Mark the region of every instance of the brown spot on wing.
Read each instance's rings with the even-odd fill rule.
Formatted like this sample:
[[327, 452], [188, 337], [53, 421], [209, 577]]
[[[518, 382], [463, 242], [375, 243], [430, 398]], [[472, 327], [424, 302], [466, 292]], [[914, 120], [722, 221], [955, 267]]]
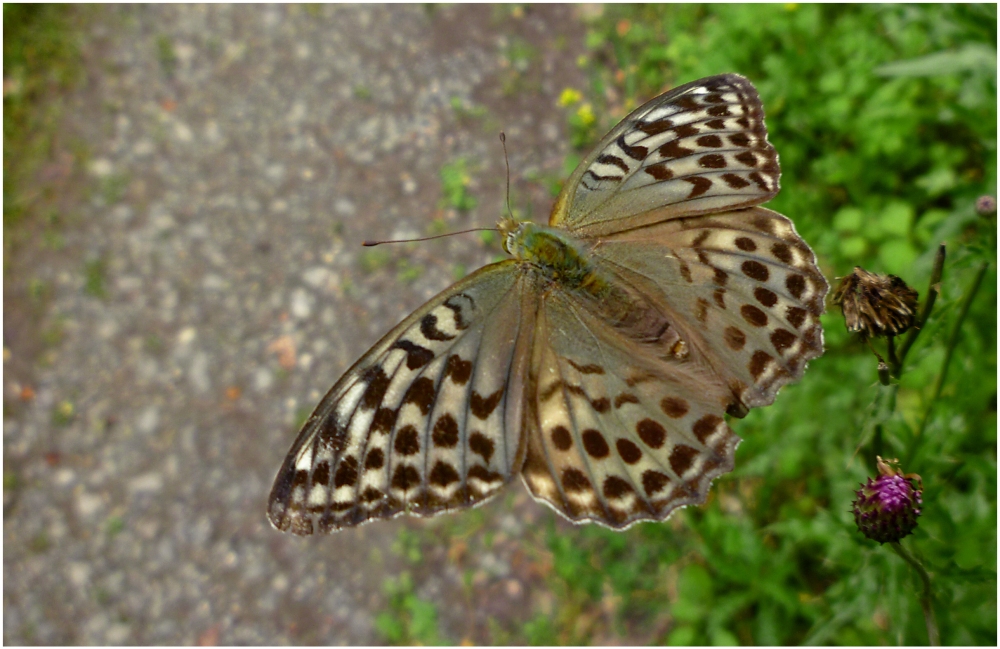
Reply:
[[689, 266], [683, 260], [679, 260], [679, 271], [683, 278], [689, 283], [693, 282], [692, 274], [691, 274]]
[[791, 250], [788, 245], [783, 242], [774, 242], [771, 247], [771, 251], [774, 256], [785, 264], [791, 264], [793, 257]]
[[750, 185], [751, 183], [738, 175], [730, 173], [721, 174], [721, 178], [730, 188], [738, 190], [742, 189]]
[[408, 389], [403, 400], [403, 404], [413, 404], [417, 406], [423, 415], [428, 414], [435, 399], [435, 386], [433, 380], [428, 377], [420, 377], [413, 382]]
[[692, 431], [695, 435], [703, 444], [707, 443], [707, 439], [715, 432], [719, 425], [723, 423], [723, 419], [717, 415], [711, 414], [706, 414], [692, 425]]
[[778, 301], [776, 294], [768, 289], [761, 287], [757, 287], [754, 291], [754, 296], [760, 303], [766, 307], [773, 307]]
[[396, 410], [384, 407], [380, 407], [376, 412], [370, 426], [370, 431], [385, 434], [391, 431], [395, 424], [398, 414]]
[[352, 486], [357, 483], [358, 475], [358, 461], [354, 456], [343, 459], [339, 465], [334, 480], [334, 486], [337, 488], [345, 486]]
[[761, 350], [756, 350], [752, 356], [748, 368], [750, 373], [756, 380], [762, 375], [768, 364], [772, 361], [772, 356]]
[[591, 482], [583, 472], [573, 467], [569, 467], [563, 470], [561, 481], [563, 487], [566, 492], [580, 492], [592, 489]]
[[797, 329], [801, 327], [808, 314], [806, 310], [798, 307], [790, 306], [786, 311], [786, 318], [791, 325]]
[[392, 480], [392, 487], [403, 491], [407, 491], [420, 484], [420, 476], [418, 471], [415, 467], [405, 464], [400, 464], [395, 471]]
[[657, 181], [663, 181], [672, 179], [674, 175], [672, 170], [671, 170], [666, 162], [646, 166], [643, 170]]
[[361, 495], [360, 498], [363, 502], [371, 502], [376, 501], [380, 499], [384, 496], [383, 492], [373, 487], [367, 487]]
[[494, 451], [494, 442], [479, 432], [473, 432], [469, 438], [469, 447], [471, 451], [481, 456], [488, 465]]
[[742, 316], [748, 323], [756, 327], [762, 327], [766, 325], [768, 321], [767, 315], [757, 307], [752, 305], [743, 305], [740, 310]]
[[669, 460], [671, 468], [677, 476], [682, 476], [690, 468], [693, 463], [694, 459], [698, 454], [698, 450], [690, 446], [678, 444], [673, 449], [670, 455]]
[[791, 295], [797, 299], [800, 299], [806, 288], [806, 282], [803, 276], [795, 274], [791, 274], [786, 279], [786, 287]]
[[581, 365], [568, 358], [564, 359], [578, 371], [583, 374], [590, 374], [601, 375], [605, 374], [604, 368], [596, 364], [587, 364]]
[[657, 471], [652, 470], [648, 470], [643, 473], [642, 478], [643, 489], [648, 496], [652, 496], [665, 488], [670, 481], [670, 479], [667, 475]]
[[416, 455], [420, 450], [419, 437], [417, 429], [411, 425], [406, 425], [397, 432], [394, 443], [394, 450], [404, 456]]
[[733, 145], [738, 147], [745, 148], [750, 146], [750, 140], [749, 136], [745, 133], [735, 133], [728, 135], [728, 138]]
[[712, 187], [712, 181], [708, 178], [700, 176], [684, 177], [684, 181], [688, 182], [693, 186], [691, 191], [687, 198], [692, 199], [705, 193]]
[[437, 316], [432, 313], [428, 313], [421, 319], [420, 326], [420, 330], [422, 335], [429, 340], [440, 341], [448, 341], [454, 339], [455, 336], [443, 332], [437, 328], [437, 324], [438, 320]]
[[629, 440], [620, 437], [616, 442], [616, 448], [619, 455], [626, 464], [636, 464], [642, 457], [642, 452], [639, 447]]
[[330, 472], [330, 463], [326, 461], [318, 463], [313, 472], [312, 479], [312, 485], [321, 485], [326, 486], [329, 484]]
[[780, 328], [772, 332], [770, 339], [776, 350], [781, 353], [792, 346], [798, 338], [791, 332]]
[[660, 401], [661, 408], [666, 415], [675, 419], [683, 417], [689, 411], [689, 405], [684, 399], [677, 397], [665, 397]]
[[705, 323], [707, 319], [709, 303], [701, 297], [696, 300], [696, 306], [694, 316], [697, 321], [703, 324]]
[[610, 449], [606, 441], [601, 433], [594, 429], [588, 429], [583, 431], [582, 436], [583, 447], [591, 457], [598, 459], [602, 459], [606, 457], [610, 454]]
[[457, 422], [452, 415], [446, 413], [437, 419], [432, 432], [432, 439], [436, 447], [448, 448], [452, 448], [457, 445], [459, 438], [459, 431]]
[[742, 263], [741, 269], [745, 275], [757, 281], [763, 282], [767, 281], [769, 274], [767, 267], [763, 264], [754, 260], [747, 260]]
[[364, 380], [368, 383], [359, 405], [362, 410], [371, 410], [377, 407], [382, 401], [390, 383], [390, 377], [388, 377], [381, 367], [375, 366], [367, 371]]
[[415, 370], [426, 365], [434, 358], [434, 354], [431, 350], [407, 340], [398, 340], [393, 347], [406, 351], [407, 357], [406, 363], [409, 370]]
[[723, 169], [727, 167], [727, 164], [724, 156], [719, 154], [709, 154], [701, 156], [698, 160], [698, 165], [703, 168], [710, 169]]
[[624, 404], [629, 403], [635, 404], [640, 403], [639, 399], [636, 395], [629, 393], [621, 393], [615, 398], [614, 405], [615, 409], [621, 408]]
[[573, 443], [571, 434], [568, 429], [558, 424], [550, 433], [551, 438], [554, 446], [561, 451], [566, 451], [570, 449]]
[[731, 326], [726, 328], [723, 335], [724, 340], [731, 349], [735, 351], [740, 351], [744, 346], [746, 342], [746, 337], [744, 333], [736, 327]]
[[605, 480], [603, 486], [603, 493], [608, 499], [617, 500], [630, 493], [634, 492], [632, 486], [625, 480], [616, 476], [608, 476]]
[[429, 474], [429, 479], [431, 483], [442, 487], [446, 487], [451, 484], [460, 480], [458, 472], [449, 464], [439, 460]]
[[487, 419], [501, 401], [504, 391], [502, 387], [486, 397], [481, 396], [475, 390], [471, 393], [469, 402], [470, 410], [478, 419], [483, 420]]
[[666, 431], [664, 427], [656, 421], [646, 418], [636, 424], [636, 430], [639, 436], [648, 447], [656, 449], [660, 448], [664, 445], [666, 438]]
[[384, 455], [382, 450], [376, 448], [369, 451], [365, 460], [365, 470], [376, 470], [381, 468], [384, 463]]
[[464, 385], [469, 379], [471, 375], [472, 362], [463, 360], [458, 356], [453, 354], [449, 356], [446, 362], [444, 373], [447, 376], [457, 385]]

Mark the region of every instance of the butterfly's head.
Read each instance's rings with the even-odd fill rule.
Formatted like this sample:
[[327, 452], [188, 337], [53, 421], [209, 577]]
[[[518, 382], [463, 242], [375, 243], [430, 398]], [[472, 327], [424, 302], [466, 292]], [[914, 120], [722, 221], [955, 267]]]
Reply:
[[520, 222], [510, 217], [503, 217], [497, 224], [497, 229], [501, 236], [501, 244], [505, 252], [517, 257], [517, 252], [520, 247], [520, 241], [523, 237], [523, 230], [524, 222]]

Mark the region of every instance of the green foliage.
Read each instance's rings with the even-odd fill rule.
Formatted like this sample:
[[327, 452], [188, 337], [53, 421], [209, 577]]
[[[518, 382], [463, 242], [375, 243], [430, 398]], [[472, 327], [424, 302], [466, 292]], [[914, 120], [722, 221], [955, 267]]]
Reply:
[[56, 143], [56, 125], [62, 114], [62, 103], [52, 99], [73, 85], [82, 75], [76, 32], [70, 28], [71, 22], [81, 18], [79, 9], [64, 5], [38, 4], [5, 4], [3, 8], [4, 38], [4, 89], [3, 96], [4, 170], [3, 189], [5, 251], [10, 245], [11, 228], [31, 212], [31, 208], [40, 198], [37, 185], [31, 183], [40, 166], [52, 157]]
[[397, 579], [390, 578], [385, 581], [384, 589], [389, 600], [388, 610], [378, 614], [375, 620], [375, 627], [390, 645], [438, 645], [443, 644], [438, 631], [437, 610], [435, 605], [418, 597], [414, 592], [414, 583], [409, 573], [404, 571]]
[[[587, 611], [616, 600], [620, 619], [640, 629], [665, 629], [656, 640], [671, 644], [927, 644], [917, 576], [897, 555], [860, 535], [848, 510], [858, 484], [875, 473], [874, 455], [903, 458], [903, 470], [922, 475], [924, 511], [915, 534], [902, 542], [931, 573], [936, 616], [943, 644], [992, 644], [996, 639], [996, 221], [976, 216], [973, 207], [978, 195], [996, 195], [996, 7], [975, 5], [867, 6], [845, 5], [615, 5], [589, 26], [591, 88], [579, 102], [592, 102], [608, 128], [629, 109], [669, 86], [727, 71], [747, 75], [761, 92], [772, 142], [781, 156], [783, 190], [769, 206], [792, 217], [800, 234], [811, 244], [830, 283], [856, 266], [897, 274], [926, 297], [934, 251], [943, 240], [949, 249], [940, 298], [909, 355], [900, 382], [879, 386], [871, 352], [846, 332], [839, 312], [823, 316], [827, 354], [812, 363], [801, 383], [784, 389], [775, 404], [731, 424], [742, 438], [735, 473], [717, 481], [707, 506], [686, 510], [667, 523], [638, 525], [622, 534], [587, 526], [548, 537], [554, 563], [550, 584], [564, 608]], [[554, 635], [564, 640], [571, 621], [556, 615]], [[976, 293], [969, 296], [979, 272], [985, 273]]]
[[107, 268], [106, 260], [103, 258], [95, 258], [85, 262], [84, 268], [85, 282], [84, 289], [87, 294], [99, 298], [103, 298], [107, 296], [106, 282]]
[[443, 197], [442, 201], [445, 206], [462, 211], [468, 211], [476, 206], [476, 200], [468, 191], [471, 180], [467, 168], [467, 161], [461, 158], [443, 166], [440, 173]]

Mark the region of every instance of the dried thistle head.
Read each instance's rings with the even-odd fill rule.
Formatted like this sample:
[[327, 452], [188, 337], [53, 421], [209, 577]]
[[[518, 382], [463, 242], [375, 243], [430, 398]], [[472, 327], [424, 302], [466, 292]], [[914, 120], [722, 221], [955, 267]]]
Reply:
[[882, 275], [871, 273], [859, 267], [855, 267], [853, 272], [842, 279], [833, 297], [833, 303], [840, 305], [848, 331], [857, 333], [863, 338], [900, 335], [912, 326], [916, 313], [918, 293], [906, 285], [899, 277], [892, 275]]

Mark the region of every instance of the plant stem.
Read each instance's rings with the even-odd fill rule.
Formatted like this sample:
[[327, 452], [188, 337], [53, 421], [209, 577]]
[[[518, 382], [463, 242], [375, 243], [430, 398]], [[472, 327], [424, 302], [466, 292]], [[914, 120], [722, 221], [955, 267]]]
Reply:
[[909, 350], [927, 321], [940, 290], [940, 285], [946, 253], [945, 243], [941, 243], [936, 254], [930, 279], [928, 291], [924, 306], [917, 321], [916, 321], [901, 345], [895, 358], [890, 357], [892, 376], [898, 379], [901, 374], [904, 360]]
[[961, 327], [968, 312], [973, 299], [978, 291], [988, 266], [988, 262], [981, 263], [970, 287], [963, 299], [955, 322], [950, 333], [942, 366], [937, 379], [932, 399], [928, 405], [919, 428], [907, 455], [906, 466], [911, 464], [922, 441], [933, 407], [941, 395], [951, 360], [961, 332]]
[[924, 615], [928, 636], [929, 646], [940, 646], [940, 638], [932, 603], [933, 598], [930, 579], [928, 574], [920, 562], [905, 549], [897, 540], [889, 544], [894, 551], [916, 571], [922, 582], [923, 587], [920, 599], [920, 603]]

